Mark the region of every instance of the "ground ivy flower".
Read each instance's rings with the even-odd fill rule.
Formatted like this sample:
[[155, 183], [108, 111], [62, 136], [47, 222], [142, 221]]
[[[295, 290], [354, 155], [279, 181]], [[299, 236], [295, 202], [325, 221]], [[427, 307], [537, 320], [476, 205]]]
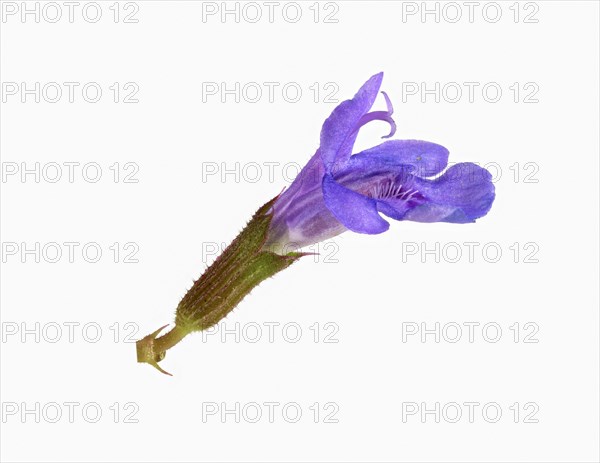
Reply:
[[389, 229], [389, 223], [380, 214], [399, 221], [469, 223], [485, 215], [490, 209], [495, 197], [494, 186], [488, 171], [472, 163], [459, 163], [448, 168], [448, 149], [432, 142], [413, 140], [389, 140], [357, 154], [351, 154], [360, 128], [371, 121], [380, 120], [390, 124], [392, 130], [385, 138], [391, 138], [396, 130], [392, 105], [387, 95], [382, 92], [387, 108], [383, 111], [370, 111], [380, 91], [383, 73], [370, 77], [353, 98], [338, 105], [323, 125], [318, 149], [287, 190], [261, 207], [241, 233], [193, 285], [180, 302], [176, 311], [175, 327], [164, 336], [158, 337], [163, 327], [137, 342], [138, 361], [148, 363], [165, 373], [158, 365], [167, 350], [192, 332], [206, 329], [220, 321], [260, 282], [286, 268], [304, 255], [296, 249], [330, 238], [348, 230], [366, 234], [379, 234]]
[[377, 234], [388, 230], [389, 224], [379, 213], [396, 220], [463, 223], [472, 222], [488, 213], [494, 199], [494, 186], [488, 171], [472, 163], [463, 163], [452, 166], [440, 178], [430, 179], [445, 169], [448, 163], [448, 149], [432, 142], [413, 140], [391, 140], [352, 156], [353, 146], [360, 128], [370, 121], [383, 120], [391, 124], [391, 133], [383, 138], [389, 138], [395, 133], [396, 127], [392, 118], [393, 110], [391, 102], [384, 92], [387, 110], [369, 112], [379, 92], [383, 74], [377, 74], [367, 81], [352, 99], [342, 102], [323, 124], [320, 147], [289, 188], [274, 203], [274, 214], [269, 243], [277, 249], [284, 249], [296, 246], [301, 247], [330, 238], [348, 230], [360, 233]]

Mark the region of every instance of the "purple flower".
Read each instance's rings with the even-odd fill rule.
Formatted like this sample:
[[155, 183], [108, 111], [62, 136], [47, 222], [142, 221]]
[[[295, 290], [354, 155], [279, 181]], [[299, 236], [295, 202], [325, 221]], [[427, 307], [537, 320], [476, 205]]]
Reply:
[[178, 304], [173, 329], [159, 337], [163, 327], [136, 342], [137, 362], [148, 363], [166, 373], [158, 364], [165, 356], [165, 352], [193, 332], [204, 330], [216, 324], [234, 309], [250, 291], [263, 281], [287, 268], [306, 254], [294, 250], [329, 238], [348, 230], [368, 234], [382, 233], [390, 227], [380, 213], [400, 221], [471, 223], [488, 212], [494, 200], [494, 189], [489, 172], [471, 163], [457, 164], [447, 169], [448, 155], [446, 148], [430, 142], [411, 140], [391, 140], [352, 156], [353, 147], [360, 128], [372, 120], [382, 120], [391, 124], [390, 138], [395, 132], [392, 104], [384, 92], [387, 111], [370, 111], [379, 91], [383, 74], [377, 74], [367, 81], [352, 99], [342, 102], [323, 124], [319, 148], [288, 189], [259, 208], [247, 225], [217, 259], [195, 282]]
[[287, 190], [278, 197], [273, 206], [273, 215], [267, 244], [272, 246], [279, 252], [288, 252], [290, 247], [303, 247], [335, 236], [347, 230], [368, 234], [382, 233], [390, 227], [380, 213], [396, 220], [427, 222], [469, 223], [485, 215], [491, 208], [495, 195], [490, 172], [472, 163], [462, 163], [454, 165], [438, 176], [447, 167], [449, 151], [441, 145], [420, 140], [390, 140], [352, 156], [353, 145], [361, 127], [371, 121], [382, 120], [390, 123], [391, 131], [385, 138], [392, 137], [396, 129], [392, 116], [393, 110], [390, 100], [383, 91], [388, 110], [369, 112], [379, 92], [383, 73], [379, 73], [370, 78], [359, 90], [353, 98], [338, 105], [323, 125], [320, 138], [320, 147]]

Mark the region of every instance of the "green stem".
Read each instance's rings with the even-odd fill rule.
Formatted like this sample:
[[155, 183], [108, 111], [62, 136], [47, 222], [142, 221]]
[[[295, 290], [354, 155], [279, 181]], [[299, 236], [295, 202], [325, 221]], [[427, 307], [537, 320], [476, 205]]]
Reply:
[[228, 247], [193, 285], [179, 303], [176, 313], [175, 327], [163, 336], [157, 337], [165, 326], [136, 343], [138, 362], [151, 364], [160, 371], [167, 374], [158, 364], [165, 356], [166, 351], [178, 343], [189, 333], [204, 330], [216, 324], [235, 308], [240, 301], [255, 287], [263, 281], [288, 267], [305, 254], [295, 252], [282, 255], [267, 250], [264, 246], [270, 229], [272, 200], [259, 209], [247, 225]]
[[156, 352], [164, 352], [174, 346], [182, 340], [190, 332], [185, 330], [181, 327], [176, 325], [173, 329], [164, 335], [155, 339], [154, 342], [154, 348]]
[[140, 363], [149, 363], [163, 373], [170, 375], [170, 374], [157, 365], [166, 356], [166, 351], [181, 341], [190, 332], [178, 325], [177, 325], [170, 331], [164, 335], [157, 338], [158, 334], [168, 325], [165, 325], [149, 335], [136, 342], [137, 360]]

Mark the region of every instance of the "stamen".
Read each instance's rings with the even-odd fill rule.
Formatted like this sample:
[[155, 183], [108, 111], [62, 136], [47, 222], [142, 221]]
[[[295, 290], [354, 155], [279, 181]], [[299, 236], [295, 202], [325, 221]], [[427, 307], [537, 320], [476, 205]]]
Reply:
[[388, 113], [390, 116], [392, 115], [394, 111], [393, 106], [390, 99], [385, 91], [380, 92], [383, 94], [386, 102], [387, 110], [388, 108]]
[[381, 138], [388, 138], [392, 137], [395, 133], [397, 128], [395, 122], [392, 118], [390, 113], [386, 111], [375, 111], [366, 114], [362, 116], [353, 132], [357, 133], [360, 128], [370, 122], [376, 120], [381, 120], [390, 123], [390, 133]]
[[386, 102], [387, 111], [374, 111], [366, 114], [361, 117], [357, 125], [354, 130], [354, 133], [357, 133], [360, 128], [366, 124], [372, 121], [377, 120], [381, 120], [390, 123], [390, 133], [382, 138], [388, 138], [392, 137], [395, 133], [397, 128], [395, 122], [392, 117], [394, 110], [393, 106], [386, 92], [382, 91], [382, 93]]
[[424, 199], [423, 198], [422, 194], [412, 186], [407, 186], [406, 184], [396, 183], [391, 179], [385, 179], [370, 187], [369, 191], [365, 194], [371, 198], [384, 200], [387, 199], [393, 199], [405, 201]]

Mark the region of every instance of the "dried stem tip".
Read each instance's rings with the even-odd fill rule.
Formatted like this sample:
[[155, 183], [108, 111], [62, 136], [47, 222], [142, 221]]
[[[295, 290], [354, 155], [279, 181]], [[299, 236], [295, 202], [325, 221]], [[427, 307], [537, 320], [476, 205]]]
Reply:
[[169, 325], [164, 326], [140, 340], [136, 342], [137, 358], [138, 363], [148, 363], [164, 374], [171, 375], [159, 366], [158, 363], [165, 358], [166, 350], [172, 347], [184, 338], [190, 332], [176, 325], [173, 329], [163, 336], [157, 338], [158, 334]]

